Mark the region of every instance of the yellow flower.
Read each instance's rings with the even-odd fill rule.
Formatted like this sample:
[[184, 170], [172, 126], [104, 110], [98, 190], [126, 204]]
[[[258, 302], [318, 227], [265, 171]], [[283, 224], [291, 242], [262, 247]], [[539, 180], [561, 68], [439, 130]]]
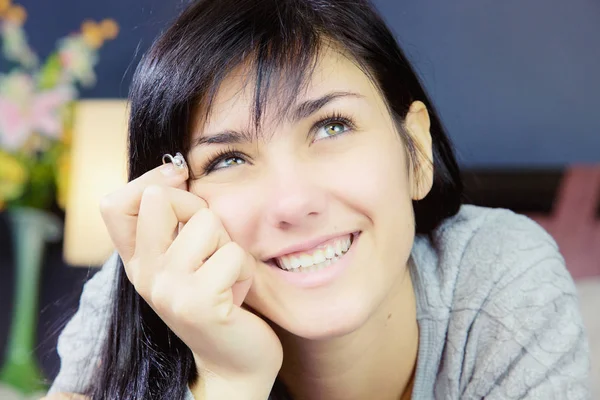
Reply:
[[27, 17], [27, 12], [22, 6], [18, 5], [10, 6], [2, 12], [3, 18], [19, 26], [23, 25]]
[[84, 22], [81, 26], [82, 36], [84, 40], [91, 48], [98, 49], [103, 45], [104, 41], [104, 36], [100, 27], [100, 26], [93, 21], [87, 21]]
[[119, 29], [118, 25], [113, 19], [106, 19], [98, 23], [88, 20], [83, 22], [81, 26], [82, 36], [85, 42], [93, 49], [98, 49], [103, 45], [105, 40], [112, 40], [118, 35]]
[[24, 166], [16, 159], [7, 153], [0, 151], [0, 203], [4, 203], [16, 199], [24, 192], [26, 183], [28, 178], [28, 173]]
[[11, 0], [0, 0], [0, 16], [7, 10], [10, 8], [11, 4]]
[[103, 34], [105, 39], [112, 40], [116, 38], [119, 32], [119, 27], [117, 23], [112, 19], [104, 19], [100, 24], [100, 28]]

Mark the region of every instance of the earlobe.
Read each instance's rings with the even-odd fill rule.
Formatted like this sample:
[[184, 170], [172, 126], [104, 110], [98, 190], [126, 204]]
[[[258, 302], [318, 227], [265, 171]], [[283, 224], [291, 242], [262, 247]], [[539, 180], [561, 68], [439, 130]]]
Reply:
[[416, 159], [412, 160], [410, 173], [411, 179], [412, 200], [421, 200], [428, 194], [433, 185], [433, 168], [432, 141], [430, 130], [431, 123], [427, 108], [423, 102], [419, 101], [415, 101], [411, 105], [405, 120], [405, 127], [412, 139], [415, 146], [416, 154]]

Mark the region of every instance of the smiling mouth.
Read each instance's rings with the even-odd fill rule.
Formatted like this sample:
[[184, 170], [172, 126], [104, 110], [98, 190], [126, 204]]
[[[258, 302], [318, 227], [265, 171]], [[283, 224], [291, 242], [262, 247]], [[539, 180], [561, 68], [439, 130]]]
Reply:
[[337, 238], [308, 252], [303, 252], [270, 259], [267, 263], [275, 266], [285, 271], [299, 273], [316, 272], [326, 268], [340, 260], [350, 249], [359, 233], [357, 232]]

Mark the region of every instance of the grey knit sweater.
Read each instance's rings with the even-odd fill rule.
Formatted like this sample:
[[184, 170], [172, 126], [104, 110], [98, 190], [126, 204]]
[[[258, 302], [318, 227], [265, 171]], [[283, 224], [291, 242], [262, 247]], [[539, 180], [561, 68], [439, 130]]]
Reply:
[[[577, 400], [590, 398], [588, 377], [589, 365], [588, 347], [579, 310], [576, 289], [553, 239], [530, 219], [505, 210], [463, 206], [457, 215], [445, 221], [430, 237], [418, 236], [413, 247], [411, 271], [417, 298], [417, 315], [420, 331], [418, 361], [412, 400], [438, 399], [504, 399]], [[62, 332], [57, 345], [62, 367], [50, 391], [81, 392], [83, 384], [93, 377], [92, 365], [106, 331], [105, 324], [116, 265], [116, 255], [85, 286], [77, 313]], [[189, 391], [186, 400], [194, 400]]]

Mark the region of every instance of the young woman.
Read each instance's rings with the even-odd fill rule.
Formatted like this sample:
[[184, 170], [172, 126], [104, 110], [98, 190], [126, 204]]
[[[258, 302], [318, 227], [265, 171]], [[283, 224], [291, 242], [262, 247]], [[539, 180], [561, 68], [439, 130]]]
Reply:
[[[85, 287], [79, 311], [58, 340], [63, 365], [51, 391], [80, 393], [95, 399], [443, 399], [584, 399], [589, 397], [587, 386], [588, 355], [574, 286], [552, 238], [530, 220], [507, 211], [461, 206], [462, 189], [457, 164], [440, 122], [413, 69], [384, 23], [366, 0], [200, 0], [193, 3], [154, 44], [138, 67], [131, 90], [130, 149], [130, 184], [102, 202], [103, 215], [118, 253]], [[164, 154], [182, 153], [187, 163], [159, 165]]]

